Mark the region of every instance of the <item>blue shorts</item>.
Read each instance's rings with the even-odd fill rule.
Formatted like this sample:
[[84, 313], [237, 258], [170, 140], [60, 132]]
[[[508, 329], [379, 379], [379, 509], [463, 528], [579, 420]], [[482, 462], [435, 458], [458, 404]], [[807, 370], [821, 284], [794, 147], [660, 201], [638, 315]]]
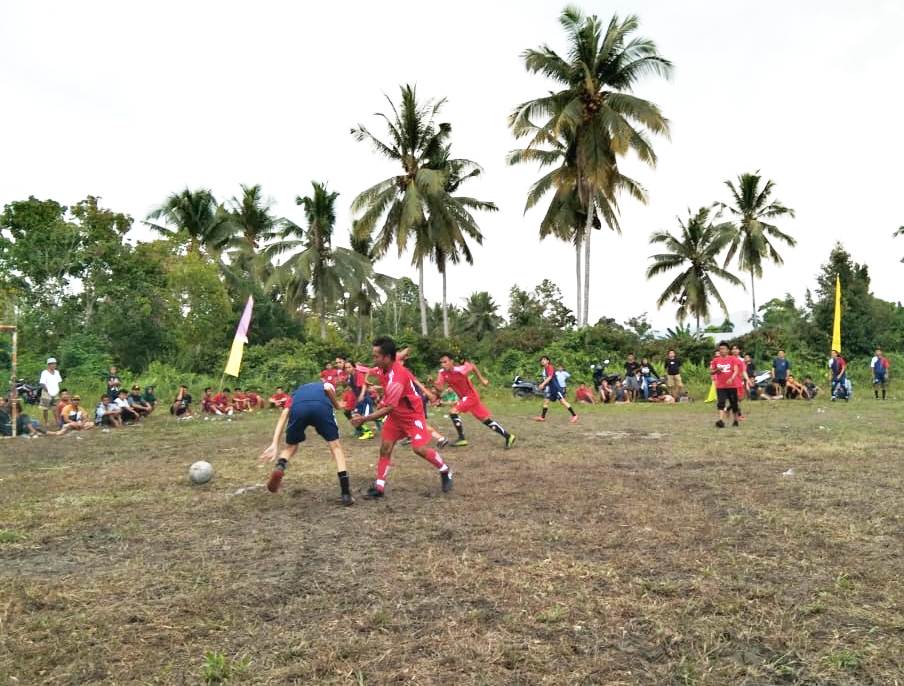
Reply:
[[339, 430], [332, 407], [320, 402], [302, 402], [293, 404], [290, 410], [290, 414], [286, 432], [286, 443], [290, 445], [296, 445], [305, 441], [305, 432], [308, 427], [313, 427], [320, 436], [326, 441], [331, 442], [339, 439]]
[[558, 401], [564, 399], [564, 394], [561, 388], [558, 384], [553, 384], [551, 383], [546, 386], [545, 392], [546, 394], [546, 399], [553, 401]]

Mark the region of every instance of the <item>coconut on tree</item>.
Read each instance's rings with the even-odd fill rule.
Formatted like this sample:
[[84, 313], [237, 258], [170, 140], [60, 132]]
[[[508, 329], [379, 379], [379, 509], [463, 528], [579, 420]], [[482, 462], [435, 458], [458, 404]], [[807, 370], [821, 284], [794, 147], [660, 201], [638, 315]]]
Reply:
[[781, 231], [773, 222], [777, 218], [795, 216], [794, 210], [771, 197], [775, 182], [767, 180], [762, 184], [762, 178], [758, 172], [741, 174], [736, 183], [730, 180], [724, 181], [732, 197], [731, 204], [720, 203], [720, 207], [729, 211], [735, 218], [732, 228], [732, 237], [723, 264], [727, 267], [736, 256], [739, 270], [749, 273], [752, 303], [751, 324], [757, 326], [757, 310], [755, 288], [755, 279], [762, 277], [764, 261], [769, 260], [781, 266], [783, 260], [775, 245], [780, 242], [792, 247], [796, 245], [796, 239]]
[[[586, 17], [577, 7], [569, 6], [561, 13], [560, 22], [568, 37], [568, 53], [564, 58], [546, 45], [525, 51], [523, 58], [525, 69], [553, 80], [559, 88], [545, 96], [518, 105], [510, 116], [509, 124], [515, 138], [529, 137], [528, 150], [557, 141], [563, 143], [566, 159], [573, 160], [568, 183], [584, 218], [584, 231], [573, 230], [573, 241], [584, 243], [584, 265], [583, 312], [578, 312], [579, 324], [586, 325], [589, 315], [590, 268], [590, 233], [600, 217], [608, 223], [615, 215], [619, 190], [618, 158], [633, 152], [644, 163], [654, 167], [657, 158], [648, 139], [650, 134], [668, 135], [668, 122], [655, 104], [631, 94], [638, 81], [646, 75], [669, 77], [672, 64], [660, 55], [654, 41], [635, 35], [640, 24], [636, 16], [629, 16], [622, 21], [616, 14], [605, 27], [596, 15]], [[645, 198], [642, 190], [633, 182], [626, 188], [641, 201]]]
[[686, 222], [678, 219], [680, 234], [676, 236], [664, 231], [653, 233], [650, 238], [651, 245], [661, 245], [665, 251], [651, 256], [652, 263], [645, 274], [650, 278], [678, 269], [682, 270], [665, 289], [657, 300], [657, 308], [670, 301], [679, 305], [676, 313], [679, 323], [690, 317], [695, 317], [697, 333], [701, 330], [701, 320], [709, 319], [711, 299], [715, 301], [727, 318], [727, 307], [713, 279], [718, 277], [733, 285], [743, 287], [743, 282], [730, 272], [719, 265], [718, 256], [733, 239], [732, 224], [725, 222], [714, 224], [711, 218], [711, 208], [704, 207], [689, 216]]
[[440, 270], [444, 275], [447, 262], [470, 256], [465, 239], [481, 240], [481, 234], [470, 210], [496, 208], [492, 203], [454, 195], [461, 182], [476, 175], [480, 167], [468, 160], [450, 158], [448, 152], [451, 125], [435, 121], [446, 100], [418, 102], [416, 90], [412, 85], [401, 86], [401, 96], [398, 106], [387, 96], [392, 115], [377, 113], [385, 122], [388, 137], [385, 143], [361, 124], [350, 131], [356, 140], [370, 143], [375, 151], [401, 167], [401, 174], [383, 180], [359, 194], [352, 203], [352, 211], [358, 214], [356, 229], [362, 235], [373, 235], [374, 254], [380, 258], [395, 244], [399, 255], [412, 247], [412, 260], [418, 270], [419, 303], [422, 335], [428, 335], [426, 301], [424, 295], [424, 261], [440, 257]]

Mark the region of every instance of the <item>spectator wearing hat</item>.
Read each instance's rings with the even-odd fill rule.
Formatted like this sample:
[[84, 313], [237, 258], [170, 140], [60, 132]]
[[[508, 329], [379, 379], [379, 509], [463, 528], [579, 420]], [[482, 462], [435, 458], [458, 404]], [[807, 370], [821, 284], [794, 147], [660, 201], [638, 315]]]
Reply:
[[56, 405], [59, 400], [62, 378], [60, 373], [57, 368], [57, 359], [51, 356], [47, 361], [47, 368], [42, 371], [39, 381], [39, 385], [41, 386], [40, 407], [42, 411], [45, 425], [48, 424], [48, 413], [52, 408], [54, 415], [54, 423], [59, 425], [60, 417], [56, 409]]
[[62, 418], [63, 424], [60, 433], [65, 433], [69, 431], [85, 431], [94, 428], [93, 422], [89, 420], [88, 416], [84, 409], [80, 405], [81, 399], [79, 395], [73, 395], [69, 403], [64, 409], [62, 413]]

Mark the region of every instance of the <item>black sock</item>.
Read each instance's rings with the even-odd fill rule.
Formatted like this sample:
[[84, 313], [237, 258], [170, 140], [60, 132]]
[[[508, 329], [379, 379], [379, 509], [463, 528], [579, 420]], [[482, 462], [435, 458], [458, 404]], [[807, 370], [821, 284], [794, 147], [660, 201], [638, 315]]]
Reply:
[[340, 487], [342, 495], [346, 495], [350, 494], [350, 483], [349, 476], [347, 471], [339, 471], [338, 474], [338, 478], [340, 483]]
[[882, 392], [882, 398], [885, 399], [886, 399], [886, 389], [883, 389]]
[[547, 416], [548, 412], [548, 407], [543, 407], [542, 410], [541, 417], [545, 418]]
[[875, 397], [877, 400], [879, 397], [879, 391], [877, 390], [874, 391]]
[[509, 435], [507, 431], [497, 422], [491, 418], [488, 419], [483, 422], [489, 428], [503, 437], [507, 439]]
[[457, 432], [459, 441], [465, 439], [463, 428], [463, 424], [458, 414], [450, 414], [450, 418]]
[[567, 408], [570, 413], [572, 416], [576, 416], [576, 414], [573, 408], [573, 407], [570, 406]]
[[287, 467], [288, 462], [287, 459], [283, 458], [279, 458], [276, 463], [276, 468], [285, 471]]

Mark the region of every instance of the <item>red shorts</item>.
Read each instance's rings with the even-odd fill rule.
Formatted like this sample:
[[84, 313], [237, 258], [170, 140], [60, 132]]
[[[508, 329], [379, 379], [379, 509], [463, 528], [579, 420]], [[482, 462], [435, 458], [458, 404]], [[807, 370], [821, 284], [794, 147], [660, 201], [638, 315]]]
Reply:
[[427, 445], [432, 437], [427, 427], [426, 419], [422, 416], [406, 417], [401, 418], [390, 415], [383, 424], [381, 432], [382, 441], [396, 442], [406, 437], [410, 439], [412, 447], [418, 448]]
[[482, 403], [478, 397], [473, 397], [465, 396], [455, 403], [452, 409], [455, 414], [471, 413], [478, 421], [484, 421], [491, 417], [491, 413]]
[[343, 396], [343, 404], [346, 410], [351, 411], [355, 410], [357, 403], [357, 397], [355, 393], [350, 390], [346, 390]]

